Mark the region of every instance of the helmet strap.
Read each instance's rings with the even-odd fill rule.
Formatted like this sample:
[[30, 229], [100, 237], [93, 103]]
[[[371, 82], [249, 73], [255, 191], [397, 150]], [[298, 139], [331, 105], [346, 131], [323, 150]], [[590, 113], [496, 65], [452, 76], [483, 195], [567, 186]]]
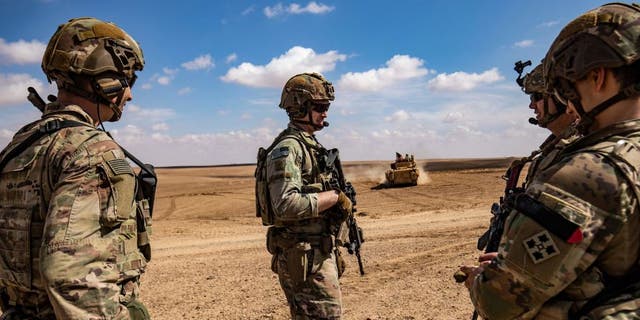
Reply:
[[[322, 125], [317, 125], [313, 123], [312, 115], [311, 110], [311, 106], [309, 102], [306, 102], [299, 112], [302, 113], [302, 116], [298, 118], [293, 118], [290, 113], [290, 120], [294, 123], [306, 125], [310, 126], [316, 130], [320, 130], [324, 128], [326, 126]], [[305, 116], [306, 115], [308, 120], [301, 120], [301, 118]]]
[[566, 110], [566, 106], [555, 99], [555, 97], [551, 96], [556, 106], [556, 112], [552, 114], [549, 111], [549, 107], [548, 96], [544, 96], [543, 107], [545, 116], [538, 122], [538, 126], [543, 127], [541, 128], [546, 128], [548, 124], [554, 121], [562, 115]]
[[630, 97], [636, 96], [640, 94], [640, 83], [636, 83], [628, 86], [620, 91], [615, 95], [604, 101], [599, 104], [590, 111], [586, 113], [579, 101], [572, 101], [576, 107], [578, 111], [581, 118], [578, 128], [582, 134], [586, 134], [595, 121], [595, 117], [602, 112], [608, 108], [616, 103], [626, 99]]

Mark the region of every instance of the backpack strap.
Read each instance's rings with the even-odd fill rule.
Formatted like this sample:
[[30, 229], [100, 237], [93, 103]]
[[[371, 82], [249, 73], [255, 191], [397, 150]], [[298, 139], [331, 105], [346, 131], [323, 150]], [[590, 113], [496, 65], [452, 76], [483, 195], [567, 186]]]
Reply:
[[80, 122], [78, 121], [53, 119], [55, 120], [48, 121], [41, 125], [39, 129], [35, 133], [28, 137], [8, 152], [5, 155], [0, 162], [0, 173], [9, 161], [19, 155], [35, 142], [44, 136], [54, 133], [62, 129], [72, 127], [85, 126], [89, 126], [85, 123]]

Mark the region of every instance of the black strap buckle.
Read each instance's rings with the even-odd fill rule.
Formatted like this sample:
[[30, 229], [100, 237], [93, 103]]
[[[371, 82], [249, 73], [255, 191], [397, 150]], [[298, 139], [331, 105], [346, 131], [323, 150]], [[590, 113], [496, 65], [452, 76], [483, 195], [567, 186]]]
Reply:
[[54, 132], [60, 129], [61, 127], [61, 121], [57, 119], [54, 119], [54, 120], [46, 122], [39, 130], [39, 131], [47, 134], [50, 133]]

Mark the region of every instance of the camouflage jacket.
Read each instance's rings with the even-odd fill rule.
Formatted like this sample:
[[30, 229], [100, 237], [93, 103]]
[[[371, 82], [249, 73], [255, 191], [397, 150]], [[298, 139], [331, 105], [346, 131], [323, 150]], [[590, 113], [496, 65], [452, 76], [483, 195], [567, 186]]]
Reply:
[[21, 128], [0, 155], [0, 160], [15, 146], [54, 119], [64, 119], [83, 122], [86, 126], [64, 128], [44, 136], [7, 163], [0, 176], [0, 220], [5, 228], [0, 236], [0, 287], [4, 292], [4, 308], [16, 307], [26, 314], [43, 319], [129, 319], [129, 314], [125, 305], [138, 294], [137, 281], [147, 262], [137, 247], [135, 196], [135, 176], [120, 147], [104, 132], [96, 129], [90, 116], [77, 105], [61, 106], [54, 102], [48, 105], [43, 118]]
[[[568, 319], [575, 316], [588, 301], [616, 283], [637, 279], [640, 247], [640, 233], [636, 232], [640, 221], [638, 209], [640, 153], [640, 120], [632, 120], [616, 124], [577, 140], [564, 148], [555, 158], [555, 162], [542, 166], [525, 191], [524, 196], [515, 199], [513, 211], [506, 222], [497, 257], [475, 280], [470, 292], [473, 303], [481, 316], [490, 319]], [[588, 312], [589, 319], [628, 319], [618, 315], [629, 310], [637, 310], [640, 295], [636, 292], [616, 301], [600, 304]]]
[[266, 165], [268, 186], [275, 217], [275, 225], [288, 227], [296, 232], [321, 233], [326, 231], [321, 213], [318, 209], [318, 192], [322, 191], [322, 181], [327, 178], [325, 174], [321, 172], [318, 166], [318, 159], [321, 153], [325, 151], [324, 147], [316, 140], [315, 136], [301, 130], [290, 123], [286, 131], [288, 136], [295, 135], [300, 139], [288, 138], [281, 139], [268, 155]]
[[574, 126], [568, 126], [560, 135], [556, 136], [552, 134], [545, 139], [545, 140], [536, 151], [532, 154], [530, 163], [525, 182], [525, 188], [528, 182], [532, 181], [536, 174], [550, 164], [555, 162], [556, 158], [564, 148], [579, 137], [578, 133]]

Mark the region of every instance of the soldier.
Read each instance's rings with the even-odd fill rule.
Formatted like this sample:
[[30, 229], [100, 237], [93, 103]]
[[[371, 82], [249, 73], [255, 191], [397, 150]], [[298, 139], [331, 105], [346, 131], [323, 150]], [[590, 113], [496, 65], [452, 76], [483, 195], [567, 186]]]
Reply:
[[42, 68], [49, 81], [55, 81], [58, 88], [57, 99], [51, 95], [46, 107], [35, 91], [35, 103], [43, 112], [42, 118], [21, 128], [0, 155], [0, 219], [2, 226], [0, 234], [0, 300], [4, 319], [150, 319], [148, 311], [139, 300], [139, 279], [149, 259], [148, 240], [142, 231], [141, 213], [135, 200], [137, 183], [135, 174], [125, 158], [125, 153], [107, 133], [96, 128], [104, 121], [117, 121], [121, 117], [125, 104], [132, 99], [131, 89], [136, 78], [135, 71], [142, 70], [144, 63], [142, 51], [134, 39], [114, 24], [91, 18], [77, 18], [60, 25], [50, 40], [42, 60]]
[[482, 317], [492, 319], [638, 319], [640, 315], [640, 294], [639, 271], [640, 235], [636, 229], [640, 222], [639, 202], [640, 134], [640, 24], [640, 7], [614, 2], [594, 9], [569, 23], [556, 38], [544, 60], [545, 87], [553, 89], [559, 101], [567, 102], [568, 112], [578, 116], [578, 131], [585, 135], [564, 148], [553, 162], [536, 174], [523, 193], [508, 201], [513, 209], [508, 219], [496, 259], [482, 262], [480, 266], [462, 268], [470, 276], [466, 282], [474, 305]]
[[566, 145], [578, 137], [575, 127], [572, 125], [576, 119], [575, 114], [566, 113], [566, 105], [559, 101], [553, 94], [548, 92], [544, 86], [543, 71], [543, 65], [539, 64], [528, 74], [524, 78], [522, 90], [530, 96], [530, 102], [529, 108], [534, 110], [535, 118], [530, 118], [529, 123], [548, 129], [551, 133], [533, 154], [522, 162], [522, 166], [527, 162], [531, 161], [524, 186], [526, 187], [527, 182], [532, 180], [541, 163], [547, 164], [552, 161], [556, 154]]
[[[285, 109], [290, 119], [289, 125], [274, 141], [266, 155], [265, 189], [257, 188], [257, 203], [264, 205], [263, 224], [270, 225], [267, 235], [267, 246], [272, 257], [272, 270], [278, 274], [280, 283], [289, 305], [292, 319], [341, 319], [341, 295], [339, 279], [344, 268], [344, 263], [335, 244], [334, 229], [352, 214], [352, 203], [342, 191], [327, 190], [324, 186], [330, 177], [321, 167], [321, 158], [328, 152], [317, 140], [313, 133], [329, 125], [325, 120], [330, 104], [334, 99], [333, 85], [318, 73], [302, 73], [294, 76], [287, 81], [282, 92], [280, 108]], [[261, 177], [257, 174], [257, 184]]]

